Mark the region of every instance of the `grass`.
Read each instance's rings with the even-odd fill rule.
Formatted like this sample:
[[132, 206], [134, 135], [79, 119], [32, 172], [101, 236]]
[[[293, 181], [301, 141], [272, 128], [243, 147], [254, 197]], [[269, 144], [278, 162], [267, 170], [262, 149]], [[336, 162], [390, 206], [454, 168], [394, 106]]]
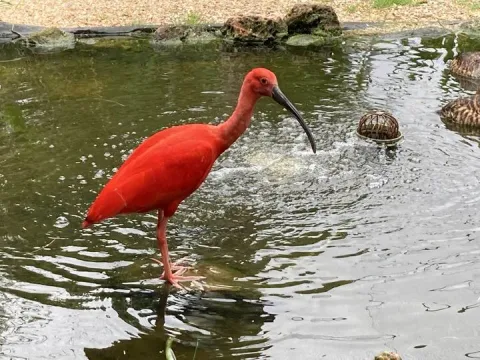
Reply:
[[351, 4], [353, 5], [348, 5], [346, 8], [347, 13], [352, 14], [356, 12], [357, 12], [358, 8], [358, 5], [355, 5]]
[[195, 12], [191, 11], [189, 11], [186, 16], [184, 22], [185, 24], [190, 25], [198, 25], [198, 24], [202, 23], [202, 16], [199, 14]]
[[373, 7], [376, 8], [387, 8], [396, 5], [402, 6], [407, 5], [411, 5], [415, 4], [415, 0], [373, 0]]
[[480, 1], [478, 0], [457, 0], [457, 3], [462, 6], [465, 7], [469, 8], [469, 9], [474, 11], [476, 10], [480, 10]]

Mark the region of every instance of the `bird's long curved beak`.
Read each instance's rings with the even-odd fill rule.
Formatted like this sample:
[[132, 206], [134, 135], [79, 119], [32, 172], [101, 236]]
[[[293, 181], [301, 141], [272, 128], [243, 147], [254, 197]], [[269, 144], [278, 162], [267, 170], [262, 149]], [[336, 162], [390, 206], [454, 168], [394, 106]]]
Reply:
[[295, 107], [282, 92], [278, 86], [274, 86], [272, 90], [272, 97], [274, 100], [292, 113], [298, 121], [307, 135], [313, 151], [313, 153], [316, 153], [316, 144], [311, 131], [303, 119], [299, 112]]

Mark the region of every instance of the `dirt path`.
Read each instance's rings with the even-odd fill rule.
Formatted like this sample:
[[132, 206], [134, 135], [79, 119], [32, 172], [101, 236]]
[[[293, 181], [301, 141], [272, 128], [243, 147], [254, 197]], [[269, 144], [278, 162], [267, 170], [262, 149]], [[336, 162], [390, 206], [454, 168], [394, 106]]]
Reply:
[[[252, 6], [253, 0], [110, 0], [106, 1], [92, 0], [8, 0], [11, 4], [5, 4], [4, 0], [0, 0], [0, 20], [15, 23], [35, 25], [64, 27], [134, 25], [146, 24], [197, 23], [201, 22], [218, 23], [233, 15], [254, 14], [268, 16], [283, 16], [294, 4], [308, 2], [300, 0], [263, 0]], [[467, 20], [480, 16], [480, 0], [411, 0], [418, 5], [395, 6], [384, 9], [373, 8], [373, 0], [325, 0], [310, 2], [323, 3], [333, 6], [342, 22], [351, 21], [376, 21], [401, 24], [406, 23], [416, 26], [436, 23], [447, 20]]]

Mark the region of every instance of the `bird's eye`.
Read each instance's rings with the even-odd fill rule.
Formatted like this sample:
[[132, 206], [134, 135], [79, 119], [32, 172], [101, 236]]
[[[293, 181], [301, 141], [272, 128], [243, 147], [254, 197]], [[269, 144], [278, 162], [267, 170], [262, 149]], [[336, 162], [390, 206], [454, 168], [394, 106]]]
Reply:
[[268, 82], [269, 81], [265, 78], [261, 78], [260, 81], [263, 85], [267, 84]]

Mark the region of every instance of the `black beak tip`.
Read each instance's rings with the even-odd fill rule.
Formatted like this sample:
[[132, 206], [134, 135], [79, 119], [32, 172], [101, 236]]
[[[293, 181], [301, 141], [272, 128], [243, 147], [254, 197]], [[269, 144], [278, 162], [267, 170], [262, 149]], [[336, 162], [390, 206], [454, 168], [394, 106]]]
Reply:
[[305, 132], [306, 133], [312, 148], [314, 154], [316, 154], [316, 144], [312, 133], [307, 124], [306, 124], [298, 110], [295, 107], [281, 91], [278, 86], [274, 86], [272, 90], [272, 98], [278, 103], [293, 114], [298, 121]]

